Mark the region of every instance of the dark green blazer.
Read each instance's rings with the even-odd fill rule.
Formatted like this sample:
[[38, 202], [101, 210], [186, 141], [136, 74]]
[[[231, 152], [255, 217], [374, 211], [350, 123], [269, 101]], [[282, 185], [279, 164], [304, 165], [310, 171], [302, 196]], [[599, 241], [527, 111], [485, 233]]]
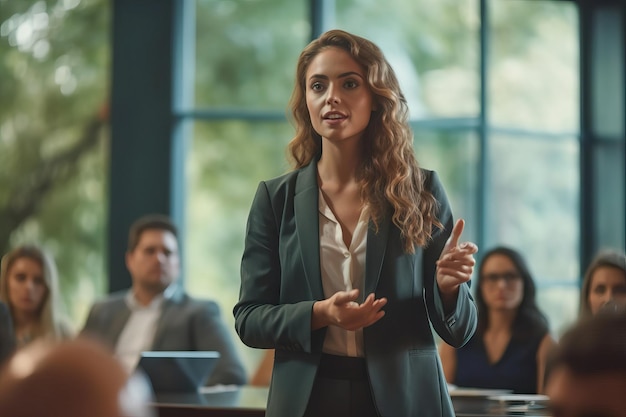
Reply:
[[[239, 301], [235, 306], [236, 329], [242, 341], [250, 347], [276, 349], [274, 368], [265, 417], [298, 417], [304, 414], [317, 370], [326, 329], [311, 331], [312, 306], [315, 301], [324, 299], [320, 269], [317, 172], [315, 160], [308, 166], [275, 179], [260, 183], [250, 211], [241, 268], [241, 284]], [[427, 248], [418, 248], [414, 254], [404, 253], [400, 232], [388, 217], [382, 221], [377, 233], [371, 223], [368, 231], [364, 290], [361, 295], [374, 292], [377, 297], [388, 297], [384, 318], [364, 329], [364, 347], [373, 396], [380, 415], [392, 417], [438, 417], [454, 415], [431, 328], [445, 341], [455, 347], [465, 345], [476, 328], [476, 309], [467, 284], [461, 286], [454, 312], [445, 315], [435, 279], [435, 263], [453, 227], [452, 214], [443, 188], [434, 171], [424, 171], [426, 186], [440, 203], [438, 217], [446, 229], [437, 231]]]

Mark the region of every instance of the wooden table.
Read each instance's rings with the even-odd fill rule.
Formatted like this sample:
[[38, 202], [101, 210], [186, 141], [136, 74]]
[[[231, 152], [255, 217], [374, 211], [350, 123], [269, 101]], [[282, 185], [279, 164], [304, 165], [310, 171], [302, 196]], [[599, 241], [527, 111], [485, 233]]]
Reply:
[[268, 388], [245, 386], [243, 387], [224, 387], [218, 388], [208, 387], [195, 394], [171, 393], [157, 394], [155, 405], [159, 413], [159, 417], [264, 417], [268, 392]]
[[[169, 394], [158, 394], [154, 404], [158, 411], [159, 417], [264, 417], [268, 392], [267, 388], [244, 386], [240, 387], [204, 388], [199, 392], [192, 394], [173, 393]], [[461, 402], [452, 397], [457, 417], [508, 417], [513, 416], [536, 417], [544, 417], [549, 415], [545, 409], [530, 409], [526, 411], [517, 410], [513, 411], [496, 403], [487, 401], [479, 402]]]

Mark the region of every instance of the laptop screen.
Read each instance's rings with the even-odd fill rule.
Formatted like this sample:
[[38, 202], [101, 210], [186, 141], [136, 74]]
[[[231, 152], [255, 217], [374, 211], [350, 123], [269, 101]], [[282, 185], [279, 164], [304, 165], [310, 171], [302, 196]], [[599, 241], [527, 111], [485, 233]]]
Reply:
[[208, 377], [215, 367], [220, 356], [219, 352], [213, 351], [144, 351], [141, 355], [138, 366], [148, 377], [155, 393], [164, 392], [197, 392], [199, 388], [203, 386]]

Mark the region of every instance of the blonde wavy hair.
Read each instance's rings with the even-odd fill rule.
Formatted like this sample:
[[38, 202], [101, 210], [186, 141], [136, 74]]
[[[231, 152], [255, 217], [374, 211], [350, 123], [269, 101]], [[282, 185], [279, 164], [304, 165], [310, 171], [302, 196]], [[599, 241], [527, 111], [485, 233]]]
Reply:
[[302, 168], [321, 155], [321, 137], [313, 128], [306, 102], [306, 72], [312, 60], [321, 52], [329, 48], [339, 48], [347, 52], [365, 71], [367, 84], [373, 95], [374, 108], [363, 138], [363, 162], [357, 175], [360, 183], [362, 200], [367, 202], [372, 220], [377, 228], [380, 221], [391, 205], [393, 223], [400, 229], [406, 253], [414, 253], [416, 246], [423, 247], [431, 240], [435, 227], [444, 228], [436, 216], [438, 202], [430, 192], [424, 188], [424, 175], [420, 169], [413, 150], [413, 133], [408, 122], [408, 106], [394, 71], [379, 48], [369, 40], [340, 30], [330, 30], [310, 43], [302, 52], [298, 60], [296, 72], [296, 83], [289, 103], [296, 132], [288, 147], [288, 152], [294, 169]]
[[26, 245], [17, 247], [3, 256], [1, 261], [0, 270], [0, 300], [4, 301], [9, 307], [15, 319], [14, 307], [9, 297], [8, 288], [8, 280], [11, 268], [18, 259], [26, 258], [31, 259], [41, 265], [43, 276], [47, 289], [46, 293], [39, 312], [39, 322], [32, 338], [44, 337], [56, 340], [66, 339], [70, 336], [70, 331], [65, 323], [61, 321], [59, 317], [58, 299], [59, 294], [58, 285], [58, 275], [56, 266], [50, 255], [49, 255], [41, 248], [35, 246]]

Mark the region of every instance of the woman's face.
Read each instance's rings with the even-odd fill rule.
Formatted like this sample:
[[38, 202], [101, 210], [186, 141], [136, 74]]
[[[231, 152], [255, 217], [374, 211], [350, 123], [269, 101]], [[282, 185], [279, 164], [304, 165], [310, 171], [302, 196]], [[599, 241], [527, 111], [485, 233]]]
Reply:
[[621, 269], [609, 266], [603, 266], [596, 269], [593, 273], [590, 284], [588, 296], [588, 301], [591, 312], [594, 315], [604, 308], [608, 308], [609, 304], [617, 307], [626, 308], [626, 273]]
[[37, 261], [27, 257], [23, 257], [15, 260], [8, 271], [8, 294], [10, 303], [15, 313], [27, 315], [37, 315], [44, 301], [48, 291], [47, 285], [44, 279], [42, 265]]
[[366, 81], [366, 75], [363, 69], [347, 52], [339, 48], [332, 47], [325, 49], [313, 58], [306, 72], [306, 102], [313, 128], [323, 138], [334, 143], [338, 143], [342, 141], [359, 140], [369, 123], [373, 106], [373, 96]]
[[518, 308], [522, 301], [524, 292], [524, 287], [521, 275], [513, 263], [507, 256], [499, 254], [494, 254], [487, 258], [483, 263], [480, 291], [487, 307], [491, 310], [514, 310]]

